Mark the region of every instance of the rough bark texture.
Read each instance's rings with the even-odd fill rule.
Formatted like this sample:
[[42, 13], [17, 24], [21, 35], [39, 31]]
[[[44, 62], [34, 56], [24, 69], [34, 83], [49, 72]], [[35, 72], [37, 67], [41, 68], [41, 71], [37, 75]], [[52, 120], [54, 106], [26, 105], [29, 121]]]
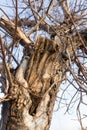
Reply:
[[[0, 26], [5, 32], [3, 38], [5, 42], [3, 44], [0, 36], [0, 61], [2, 58], [2, 65], [0, 65], [0, 88], [2, 86], [2, 92], [4, 92], [6, 98], [0, 100], [3, 104], [2, 111], [2, 116], [0, 130], [49, 130], [52, 117], [53, 109], [55, 101], [60, 85], [67, 70], [71, 73], [76, 83], [78, 84], [79, 88], [78, 92], [87, 92], [86, 83], [87, 85], [87, 74], [86, 67], [84, 63], [86, 58], [84, 54], [87, 54], [87, 29], [84, 30], [87, 26], [86, 14], [87, 10], [85, 0], [83, 3], [82, 1], [78, 2], [77, 0], [73, 2], [66, 0], [61, 0], [55, 1], [51, 0], [46, 3], [48, 3], [45, 8], [45, 1], [41, 0], [33, 1], [22, 1], [22, 3], [28, 8], [19, 8], [20, 2], [18, 0], [10, 2], [13, 3], [12, 10], [16, 9], [15, 10], [16, 14], [11, 14], [13, 21], [6, 15], [5, 11], [1, 9], [1, 10], [6, 17], [0, 17]], [[16, 45], [16, 48], [18, 44], [22, 45], [24, 49], [23, 53], [23, 57], [21, 61], [20, 66], [15, 57], [13, 53]], [[33, 38], [37, 39], [36, 43], [34, 44], [31, 39], [31, 33], [33, 36], [35, 31], [38, 34], [39, 31], [45, 31], [49, 35], [51, 40], [43, 37], [37, 37], [37, 35]], [[12, 57], [18, 65], [16, 69], [10, 68]], [[77, 73], [74, 73], [72, 66], [72, 60], [75, 64], [77, 69]], [[77, 56], [76, 51], [78, 48], [82, 54]], [[9, 43], [8, 36], [5, 35], [9, 35], [12, 40], [10, 44]], [[83, 63], [78, 59], [83, 57]], [[22, 15], [26, 13], [25, 17]], [[82, 98], [80, 99], [82, 103]], [[82, 31], [79, 29], [83, 29]], [[26, 33], [25, 35], [24, 30]], [[72, 7], [69, 6], [72, 5]], [[75, 8], [74, 6], [75, 3]], [[3, 75], [4, 72], [4, 77]], [[72, 85], [71, 81], [70, 82]], [[82, 97], [82, 93], [81, 96]]]
[[27, 56], [23, 57], [22, 61], [19, 67], [16, 71], [15, 76], [12, 75], [13, 84], [9, 88], [9, 95], [7, 96], [11, 97], [11, 100], [7, 102], [3, 102], [2, 116], [1, 125], [1, 130], [49, 130], [54, 105], [57, 93], [59, 89], [60, 84], [62, 81], [62, 79], [66, 70], [66, 67], [64, 63], [65, 61], [62, 57], [61, 52], [62, 50], [60, 45], [60, 49], [57, 43], [53, 41], [46, 38], [43, 38], [39, 37], [35, 46], [34, 50], [32, 51], [30, 59], [29, 59], [28, 54], [27, 52]]
[[[69, 63], [72, 58], [73, 60], [73, 56], [74, 50], [75, 50], [82, 44], [80, 40], [78, 40], [78, 36], [69, 35], [71, 36], [64, 36], [66, 35], [61, 36], [61, 41], [57, 35], [57, 38], [56, 36], [54, 41], [43, 37], [38, 37], [35, 45], [33, 47], [32, 45], [32, 41], [29, 40], [27, 36], [23, 35], [18, 35], [24, 33], [18, 28], [17, 27], [17, 32], [15, 35], [16, 40], [19, 40], [21, 45], [23, 45], [25, 49], [24, 50], [24, 55], [21, 62], [19, 67], [15, 71], [11, 71], [11, 73], [8, 73], [9, 77], [9, 83], [8, 97], [9, 101], [3, 103], [2, 113], [1, 126], [0, 130], [49, 130], [50, 124], [52, 118], [52, 114], [55, 101], [58, 90], [65, 74], [65, 73], [69, 67]], [[7, 20], [3, 18], [0, 19], [0, 24], [8, 33], [13, 36], [14, 34], [14, 26], [12, 22], [11, 21], [9, 25], [9, 20]], [[13, 32], [10, 34], [11, 29], [12, 27]], [[7, 27], [9, 28], [5, 28], [5, 25], [9, 26]], [[32, 47], [30, 49], [29, 45], [29, 43]], [[73, 43], [73, 48], [72, 46]]]

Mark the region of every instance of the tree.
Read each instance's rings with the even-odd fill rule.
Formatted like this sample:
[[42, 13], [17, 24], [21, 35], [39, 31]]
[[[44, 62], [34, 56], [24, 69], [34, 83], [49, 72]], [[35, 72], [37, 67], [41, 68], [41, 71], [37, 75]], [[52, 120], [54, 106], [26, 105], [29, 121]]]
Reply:
[[[6, 11], [2, 11], [4, 15], [0, 19], [0, 25], [2, 33], [2, 37], [0, 37], [1, 50], [0, 54], [1, 58], [1, 63], [0, 67], [1, 73], [0, 81], [2, 85], [1, 88], [5, 95], [1, 100], [3, 105], [2, 109], [1, 130], [49, 130], [52, 117], [53, 108], [55, 103], [56, 97], [62, 82], [65, 78], [76, 88], [77, 92], [83, 93], [87, 93], [86, 84], [87, 86], [87, 65], [86, 61], [87, 55], [87, 31], [86, 27], [87, 21], [87, 1], [83, 0], [78, 0], [80, 1], [74, 0], [75, 1], [61, 0], [58, 1], [56, 0], [45, 1], [41, 0], [16, 0], [15, 2], [11, 1], [12, 6], [7, 6], [10, 8], [15, 9], [15, 16], [11, 17], [6, 14]], [[21, 61], [17, 61], [17, 56], [15, 56], [14, 51], [20, 44], [23, 50], [23, 55]], [[71, 74], [74, 82], [71, 82], [66, 75], [67, 71]], [[39, 34], [45, 34], [44, 38]], [[77, 69], [73, 69], [73, 64]], [[13, 64], [17, 64], [14, 66]]]

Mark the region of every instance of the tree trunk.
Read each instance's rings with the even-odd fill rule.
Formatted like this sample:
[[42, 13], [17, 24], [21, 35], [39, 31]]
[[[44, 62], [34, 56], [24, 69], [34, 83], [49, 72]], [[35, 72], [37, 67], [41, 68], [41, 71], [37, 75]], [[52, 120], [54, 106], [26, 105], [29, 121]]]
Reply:
[[[59, 47], [57, 43], [47, 39], [48, 38], [43, 38], [39, 37], [37, 40], [35, 47], [33, 51], [29, 52], [28, 48], [26, 48], [25, 53], [26, 53], [22, 60], [21, 64], [20, 65], [16, 71], [14, 76], [12, 72], [11, 74], [12, 84], [10, 84], [9, 91], [8, 89], [9, 93], [8, 97], [11, 99], [9, 101], [3, 102], [2, 113], [1, 126], [0, 130], [49, 130], [50, 124], [52, 118], [52, 114], [55, 101], [56, 97], [57, 94], [61, 83], [66, 70], [66, 64], [65, 66], [64, 62], [68, 61], [62, 60], [62, 56], [61, 54], [62, 50], [60, 45]], [[27, 52], [31, 53], [31, 56], [29, 57]]]

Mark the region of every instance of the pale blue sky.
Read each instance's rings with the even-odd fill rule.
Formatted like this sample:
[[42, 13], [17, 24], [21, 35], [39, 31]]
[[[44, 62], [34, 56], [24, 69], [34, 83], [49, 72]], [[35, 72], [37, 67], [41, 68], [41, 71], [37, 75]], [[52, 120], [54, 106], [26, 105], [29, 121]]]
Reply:
[[[81, 130], [81, 128], [79, 122], [78, 123], [77, 117], [74, 111], [73, 111], [71, 115], [67, 114], [69, 113], [65, 114], [64, 115], [65, 109], [66, 108], [61, 108], [59, 111], [55, 112], [53, 112], [53, 117], [50, 130]], [[84, 128], [87, 127], [87, 118], [86, 118], [82, 121], [83, 123]], [[84, 113], [87, 113], [87, 108], [82, 108]]]

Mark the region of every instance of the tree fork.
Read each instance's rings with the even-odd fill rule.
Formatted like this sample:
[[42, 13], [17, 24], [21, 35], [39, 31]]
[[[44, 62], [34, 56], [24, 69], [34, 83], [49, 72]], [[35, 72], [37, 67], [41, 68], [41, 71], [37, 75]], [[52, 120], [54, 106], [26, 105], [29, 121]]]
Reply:
[[[3, 103], [2, 114], [1, 126], [1, 130], [49, 130], [50, 124], [52, 118], [52, 114], [55, 101], [57, 94], [58, 91], [64, 75], [66, 70], [66, 64], [65, 66], [64, 62], [67, 62], [62, 60], [62, 57], [60, 51], [58, 51], [59, 48], [57, 44], [51, 40], [44, 38], [38, 37], [36, 44], [30, 59], [25, 56], [25, 58], [24, 56], [20, 65], [16, 71], [16, 73], [13, 79], [14, 85], [9, 87], [9, 94], [14, 98], [7, 102], [5, 102]], [[31, 61], [26, 61], [29, 60]], [[6, 119], [5, 117], [6, 114]]]

